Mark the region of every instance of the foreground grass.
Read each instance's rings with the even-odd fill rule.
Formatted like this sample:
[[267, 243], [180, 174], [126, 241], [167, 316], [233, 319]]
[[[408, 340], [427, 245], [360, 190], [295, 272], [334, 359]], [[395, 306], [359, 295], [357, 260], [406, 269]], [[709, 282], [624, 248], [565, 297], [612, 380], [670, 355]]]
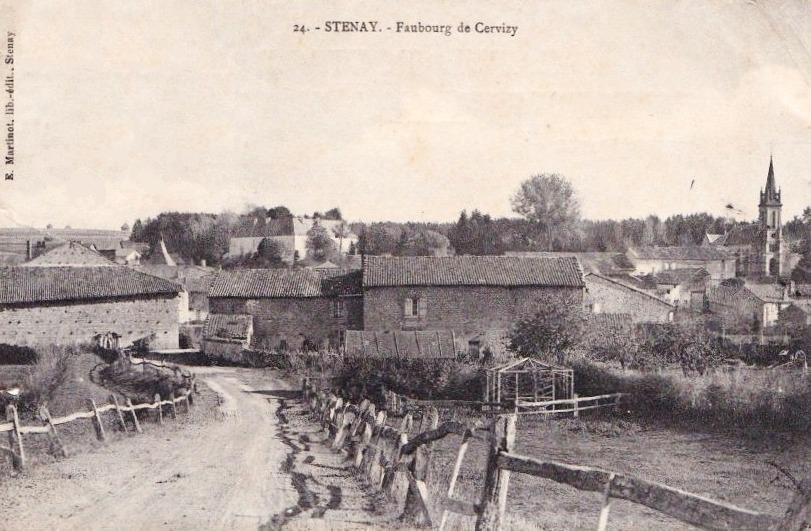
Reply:
[[[774, 461], [800, 478], [811, 472], [808, 466], [811, 450], [805, 441], [796, 441], [779, 446], [745, 446], [726, 437], [655, 428], [644, 429], [638, 425], [623, 419], [557, 420], [545, 421], [523, 417], [518, 422], [517, 452], [538, 458], [590, 466], [633, 475], [754, 510], [781, 516], [793, 494], [791, 483], [767, 461]], [[601, 502], [600, 494], [579, 491], [569, 486], [520, 474], [513, 474], [510, 483], [506, 523], [508, 529], [540, 529], [559, 530], [596, 528]], [[692, 527], [630, 502], [614, 501], [608, 526], [614, 529], [688, 529]], [[487, 447], [484, 441], [474, 440], [469, 449], [457, 484], [456, 497], [477, 502], [483, 486]], [[434, 446], [430, 485], [436, 495], [444, 495], [461, 438], [450, 436]], [[470, 529], [472, 518], [452, 515], [449, 521], [452, 529]]]

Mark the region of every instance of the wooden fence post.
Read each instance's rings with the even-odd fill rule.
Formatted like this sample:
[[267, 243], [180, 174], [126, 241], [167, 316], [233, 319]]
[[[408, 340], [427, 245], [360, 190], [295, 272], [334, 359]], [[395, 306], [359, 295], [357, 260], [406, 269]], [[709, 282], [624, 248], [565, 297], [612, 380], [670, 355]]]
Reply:
[[48, 434], [51, 441], [51, 453], [60, 457], [65, 458], [68, 456], [67, 452], [60, 438], [59, 437], [51, 416], [46, 406], [42, 406], [40, 409], [40, 417], [43, 422], [49, 429]]
[[126, 402], [129, 409], [132, 415], [134, 425], [137, 433], [143, 433], [139, 421], [137, 417], [137, 413], [132, 404], [131, 399], [127, 398]]
[[511, 451], [514, 445], [516, 416], [499, 415], [493, 425], [491, 445], [488, 457], [481, 508], [475, 527], [476, 531], [497, 531], [501, 529], [509, 485], [510, 471], [498, 469], [498, 454]]
[[8, 433], [9, 447], [11, 451], [11, 459], [13, 467], [19, 471], [25, 469], [25, 454], [17, 409], [14, 405], [8, 405], [6, 409], [6, 420], [13, 424], [13, 428]]
[[573, 394], [573, 414], [574, 418], [578, 418], [579, 416], [578, 403], [578, 394], [574, 393], [576, 394]]
[[163, 423], [163, 416], [161, 402], [161, 398], [160, 396], [157, 392], [154, 397], [154, 401], [153, 404], [156, 404], [157, 416], [158, 424], [162, 425]]
[[610, 493], [611, 487], [616, 473], [611, 472], [604, 488], [601, 510], [598, 521], [598, 527], [597, 531], [606, 531], [611, 502]]
[[351, 413], [345, 409], [345, 410], [341, 418], [341, 421], [336, 432], [332, 447], [333, 450], [340, 450], [343, 446], [344, 441], [348, 432], [349, 427], [353, 418], [349, 416]]
[[95, 402], [92, 398], [87, 400], [89, 405], [90, 405], [93, 412], [93, 416], [92, 420], [96, 433], [98, 440], [103, 442], [106, 441], [106, 436], [103, 425], [100, 413], [99, 413]]
[[[468, 429], [465, 432], [457, 454], [456, 460], [450, 477], [447, 493], [448, 499], [452, 498], [461, 466], [469, 444], [469, 440], [473, 437], [473, 432]], [[439, 531], [444, 531], [449, 513], [449, 510], [444, 510], [442, 516], [439, 526]]]
[[177, 416], [177, 410], [175, 398], [175, 393], [171, 392], [169, 396], [169, 399], [171, 403], [170, 406], [170, 413], [172, 417], [173, 420], [176, 420]]
[[408, 438], [406, 433], [400, 431], [400, 436], [395, 450], [390, 461], [387, 466], [384, 474], [384, 478], [382, 483], [382, 487], [385, 493], [389, 496], [391, 496], [396, 483], [396, 478], [402, 454], [402, 449], [408, 442]]
[[[426, 484], [430, 468], [431, 454], [431, 443], [418, 447], [415, 451], [414, 456], [409, 466], [409, 472], [413, 479], [409, 484], [402, 518], [418, 525], [433, 526], [429, 510], [428, 491]], [[432, 406], [425, 411], [421, 422], [420, 431], [435, 430], [438, 426], [439, 415], [436, 408]]]
[[125, 421], [124, 417], [116, 396], [113, 393], [111, 396], [111, 400], [115, 408], [122, 430], [126, 433], [128, 432], [128, 428]]
[[372, 438], [370, 442], [372, 447], [371, 452], [367, 452], [362, 463], [362, 468], [372, 485], [376, 485], [374, 470], [375, 464], [379, 462], [381, 434], [382, 429], [385, 424], [387, 414], [385, 410], [381, 410], [377, 414], [372, 432]]
[[355, 468], [360, 469], [364, 456], [368, 450], [372, 435], [372, 427], [369, 422], [365, 422], [361, 438], [358, 442], [355, 448], [354, 464]]

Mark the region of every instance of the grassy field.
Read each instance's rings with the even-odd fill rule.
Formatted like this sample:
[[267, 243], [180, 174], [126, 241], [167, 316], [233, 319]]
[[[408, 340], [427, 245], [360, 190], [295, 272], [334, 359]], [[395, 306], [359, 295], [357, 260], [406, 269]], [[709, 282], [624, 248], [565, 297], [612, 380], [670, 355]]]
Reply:
[[[573, 464], [580, 464], [633, 475], [747, 508], [781, 516], [793, 494], [791, 483], [767, 461], [774, 461], [800, 478], [810, 472], [811, 450], [805, 441], [771, 441], [758, 447], [745, 446], [729, 438], [661, 429], [646, 429], [621, 419], [601, 419], [545, 421], [523, 417], [518, 422], [517, 453]], [[512, 474], [506, 521], [508, 529], [595, 529], [601, 505], [601, 495], [591, 492], [582, 492], [568, 486], [529, 476]], [[614, 501], [608, 526], [612, 529], [688, 529], [692, 527], [648, 509], [623, 501]], [[476, 440], [471, 444], [457, 486], [457, 497], [477, 502], [482, 488], [486, 447], [485, 442]], [[435, 493], [445, 493], [460, 439], [451, 435], [435, 445], [430, 484]], [[473, 519], [453, 514], [449, 521], [452, 529], [470, 529]]]

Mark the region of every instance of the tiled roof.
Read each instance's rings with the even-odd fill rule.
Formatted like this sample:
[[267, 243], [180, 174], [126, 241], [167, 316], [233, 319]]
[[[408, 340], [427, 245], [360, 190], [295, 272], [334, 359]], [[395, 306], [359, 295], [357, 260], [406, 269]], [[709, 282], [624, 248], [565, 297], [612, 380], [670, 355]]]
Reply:
[[783, 295], [786, 294], [786, 287], [780, 284], [772, 283], [765, 284], [763, 283], [751, 283], [747, 282], [745, 288], [747, 289], [764, 302], [776, 302], [785, 300]]
[[219, 273], [213, 282], [208, 297], [263, 298], [312, 297], [322, 296], [321, 286], [324, 275], [320, 272], [309, 269], [247, 269], [223, 272]]
[[363, 271], [363, 287], [408, 286], [535, 286], [584, 287], [582, 273], [577, 259], [572, 257], [556, 258], [530, 258], [495, 256], [419, 257], [395, 257], [369, 256], [365, 259]]
[[701, 278], [709, 276], [709, 273], [703, 268], [681, 268], [662, 271], [655, 275], [656, 284], [677, 285], [695, 280]]
[[209, 338], [216, 337], [226, 339], [248, 339], [249, 332], [252, 325], [252, 316], [244, 314], [209, 314], [205, 321], [204, 330], [204, 337]]
[[568, 252], [526, 251], [515, 251], [511, 252], [506, 252], [505, 256], [544, 258], [576, 257], [579, 261], [582, 269], [585, 273], [596, 273], [604, 275], [613, 275], [626, 273], [634, 270], [635, 268], [624, 253], [610, 252]]
[[78, 243], [71, 242], [55, 248], [21, 265], [28, 267], [80, 266], [117, 266], [117, 264], [109, 260], [98, 252], [90, 249]]
[[109, 267], [86, 266], [82, 267], [18, 267], [0, 267], [0, 304], [14, 304], [110, 298], [178, 293], [182, 288], [176, 283], [141, 273], [123, 266]]
[[706, 293], [708, 302], [724, 306], [730, 306], [737, 307], [743, 304], [759, 304], [763, 302], [746, 288], [741, 287], [718, 285], [709, 287]]
[[644, 247], [630, 250], [629, 253], [634, 257], [645, 260], [692, 260], [701, 261], [724, 260], [732, 258], [732, 256], [729, 252], [714, 246], [670, 246], [668, 247]]
[[613, 278], [591, 273], [584, 275], [587, 290], [590, 283], [595, 281], [595, 278], [604, 283], [608, 283], [624, 290], [636, 293], [642, 296], [646, 297], [669, 307], [673, 307], [673, 305], [666, 301], [649, 292]]

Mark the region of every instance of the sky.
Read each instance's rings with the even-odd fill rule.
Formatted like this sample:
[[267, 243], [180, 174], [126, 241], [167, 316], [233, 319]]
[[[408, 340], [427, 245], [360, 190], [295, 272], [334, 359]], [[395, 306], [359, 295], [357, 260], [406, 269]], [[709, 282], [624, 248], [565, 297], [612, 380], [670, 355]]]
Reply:
[[[431, 1], [390, 2], [158, 1], [0, 1], [0, 32], [15, 31], [16, 180], [0, 182], [0, 225], [60, 226], [112, 228], [165, 211], [241, 211], [252, 205], [285, 205], [300, 215], [339, 206], [351, 220], [453, 221], [462, 209], [478, 209], [496, 216], [512, 215], [509, 199], [523, 180], [537, 173], [558, 172], [574, 183], [586, 218], [605, 219], [706, 211], [722, 216], [728, 202], [743, 210], [742, 219], [753, 218], [772, 153], [787, 220], [811, 203], [811, 13], [803, 0], [609, 2], [545, 0], [539, 2]], [[293, 33], [293, 24], [322, 27], [327, 20], [378, 20], [382, 26], [406, 23], [518, 25], [516, 37], [493, 34]]]

